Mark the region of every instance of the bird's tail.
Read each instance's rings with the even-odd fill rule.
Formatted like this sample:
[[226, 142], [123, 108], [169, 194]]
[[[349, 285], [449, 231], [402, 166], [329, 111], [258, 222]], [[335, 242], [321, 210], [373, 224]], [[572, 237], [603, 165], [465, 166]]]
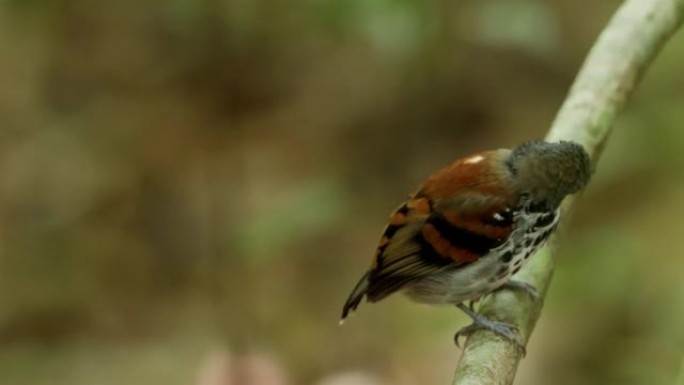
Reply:
[[368, 289], [369, 283], [369, 277], [370, 271], [368, 271], [359, 281], [354, 288], [348, 298], [344, 305], [340, 322], [342, 324], [349, 314], [352, 311], [356, 309], [366, 294]]

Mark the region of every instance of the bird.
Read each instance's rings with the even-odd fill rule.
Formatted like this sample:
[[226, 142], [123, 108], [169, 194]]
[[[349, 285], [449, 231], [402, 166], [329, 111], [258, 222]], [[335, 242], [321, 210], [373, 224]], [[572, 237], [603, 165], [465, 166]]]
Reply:
[[540, 296], [532, 285], [512, 278], [557, 228], [560, 216], [560, 204], [566, 196], [580, 191], [588, 184], [592, 171], [589, 156], [581, 145], [572, 141], [549, 142], [534, 140], [525, 142], [514, 148], [480, 152], [457, 160], [434, 173], [391, 214], [382, 234], [370, 267], [354, 287], [343, 306], [341, 323], [356, 309], [364, 298], [371, 303], [377, 302], [396, 292], [403, 292], [416, 302], [431, 305], [455, 305], [472, 319], [472, 323], [458, 331], [454, 338], [458, 346], [459, 338], [479, 329], [489, 330], [512, 342], [525, 352], [525, 346], [517, 335], [517, 328], [513, 325], [485, 317], [476, 311], [473, 304], [484, 296], [503, 289], [521, 290], [538, 300]]

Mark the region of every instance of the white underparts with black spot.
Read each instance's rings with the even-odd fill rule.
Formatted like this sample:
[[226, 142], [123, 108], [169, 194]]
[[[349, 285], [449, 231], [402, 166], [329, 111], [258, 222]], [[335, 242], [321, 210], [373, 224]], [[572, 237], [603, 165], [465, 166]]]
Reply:
[[[407, 294], [418, 302], [432, 304], [457, 304], [464, 301], [477, 299], [495, 290], [508, 281], [526, 264], [529, 259], [545, 242], [558, 224], [560, 214], [559, 210], [552, 212], [531, 212], [523, 210], [514, 213], [515, 228], [505, 243], [490, 252], [477, 261], [465, 266], [430, 275], [408, 288]], [[492, 217], [497, 220], [496, 216]]]
[[521, 211], [516, 219], [517, 228], [506, 243], [507, 251], [512, 252], [512, 257], [508, 263], [503, 256], [506, 254], [501, 254], [500, 262], [509, 268], [509, 272], [507, 280], [513, 275], [517, 273], [528, 260], [530, 256], [536, 252], [544, 243], [555, 229], [558, 223], [561, 211], [557, 210], [555, 212], [533, 213]]

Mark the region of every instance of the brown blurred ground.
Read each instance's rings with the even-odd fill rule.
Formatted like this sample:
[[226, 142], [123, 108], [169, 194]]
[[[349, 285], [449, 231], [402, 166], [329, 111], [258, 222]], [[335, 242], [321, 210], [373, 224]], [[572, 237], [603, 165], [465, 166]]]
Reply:
[[[400, 297], [372, 306], [365, 306], [341, 329], [336, 323], [343, 300], [369, 261], [387, 213], [432, 170], [470, 152], [513, 145], [527, 139], [542, 137], [592, 41], [618, 5], [617, 1], [594, 2], [521, 0], [507, 1], [328, 0], [126, 1], [119, 2], [8, 0], [0, 2], [0, 284], [0, 384], [220, 384], [256, 382], [278, 384], [444, 384], [450, 377], [459, 353], [452, 343], [452, 334], [467, 321], [458, 311], [417, 306]], [[684, 37], [681, 33], [666, 47], [618, 123], [606, 153], [566, 235], [554, 284], [517, 379], [520, 384], [671, 384], [684, 350], [684, 260], [680, 245], [684, 214]]]

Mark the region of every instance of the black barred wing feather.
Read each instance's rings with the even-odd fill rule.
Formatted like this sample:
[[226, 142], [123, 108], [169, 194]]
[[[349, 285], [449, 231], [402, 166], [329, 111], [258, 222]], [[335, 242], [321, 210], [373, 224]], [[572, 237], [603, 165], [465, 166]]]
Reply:
[[370, 271], [368, 289], [366, 294], [369, 301], [374, 302], [382, 299], [417, 279], [438, 271], [452, 264], [449, 260], [433, 253], [422, 237], [421, 230], [427, 221], [427, 217], [415, 221], [399, 229], [384, 249], [376, 258], [375, 266]]
[[416, 281], [434, 273], [466, 265], [475, 261], [503, 243], [513, 230], [513, 214], [506, 202], [493, 196], [488, 199], [480, 199], [464, 198], [460, 200], [431, 200], [426, 197], [418, 195], [402, 205], [393, 213], [380, 241], [372, 267], [357, 285], [347, 301], [343, 311], [343, 319], [350, 310], [356, 309], [365, 294], [369, 302], [376, 302]]

